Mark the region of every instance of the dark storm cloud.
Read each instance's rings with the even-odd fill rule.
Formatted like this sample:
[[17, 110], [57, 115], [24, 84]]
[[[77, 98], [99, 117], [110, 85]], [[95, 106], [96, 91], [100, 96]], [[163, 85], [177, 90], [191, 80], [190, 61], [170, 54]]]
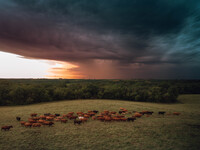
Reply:
[[[150, 72], [152, 77], [159, 78], [159, 70], [166, 70], [163, 72], [172, 72], [170, 76], [166, 74], [166, 77], [176, 78], [175, 68], [183, 68], [187, 65], [187, 69], [190, 64], [193, 69], [199, 67], [200, 49], [199, 41], [200, 31], [200, 2], [197, 0], [186, 1], [188, 0], [120, 0], [43, 0], [0, 0], [0, 50], [15, 53], [27, 57], [57, 60], [71, 62], [80, 66], [80, 72], [84, 72], [91, 63], [104, 62], [98, 67], [105, 67], [107, 65], [116, 70], [120, 77], [149, 77], [146, 75]], [[200, 71], [194, 73], [200, 75]], [[192, 73], [192, 69], [188, 69]], [[92, 68], [95, 69], [94, 65]]]

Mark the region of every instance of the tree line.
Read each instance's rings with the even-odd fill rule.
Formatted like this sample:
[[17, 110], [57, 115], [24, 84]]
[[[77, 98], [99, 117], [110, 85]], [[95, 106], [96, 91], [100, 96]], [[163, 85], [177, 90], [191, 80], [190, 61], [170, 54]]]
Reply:
[[55, 80], [45, 79], [32, 79], [6, 80], [0, 79], [0, 105], [22, 105], [42, 102], [46, 102], [62, 100], [85, 99], [112, 99], [125, 100], [145, 102], [150, 102], [167, 103], [176, 102], [179, 94], [200, 94], [200, 80], [75, 80], [59, 79]]

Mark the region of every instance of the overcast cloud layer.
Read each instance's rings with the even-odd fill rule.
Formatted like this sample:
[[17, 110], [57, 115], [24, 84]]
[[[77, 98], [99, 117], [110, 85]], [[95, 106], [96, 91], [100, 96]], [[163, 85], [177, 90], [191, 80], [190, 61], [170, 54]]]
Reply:
[[32, 58], [46, 59], [64, 61], [77, 65], [79, 68], [68, 70], [66, 71], [73, 71], [86, 77], [103, 78], [171, 78], [178, 79], [182, 78], [195, 79], [200, 79], [200, 0], [103, 0], [5, 0], [0, 0], [0, 51], [9, 52]]

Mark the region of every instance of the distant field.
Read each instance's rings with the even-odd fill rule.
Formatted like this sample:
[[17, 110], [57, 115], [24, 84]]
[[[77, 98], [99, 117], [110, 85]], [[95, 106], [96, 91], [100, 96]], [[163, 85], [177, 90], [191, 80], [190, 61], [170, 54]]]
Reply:
[[[141, 150], [145, 149], [178, 150], [200, 150], [200, 95], [182, 95], [178, 97], [179, 103], [173, 104], [160, 104], [140, 102], [123, 101], [113, 100], [77, 100], [45, 103], [23, 106], [18, 106], [0, 107], [0, 126], [7, 125], [13, 125], [14, 127], [9, 132], [3, 131], [0, 132], [0, 150], [16, 150], [20, 149], [29, 150], [65, 150], [88, 149], [127, 149], [134, 150], [132, 149]], [[76, 112], [81, 111], [86, 112], [89, 110], [95, 110], [104, 111], [102, 110], [119, 111], [119, 107], [125, 107], [129, 112], [147, 110], [156, 112], [150, 117], [146, 117], [144, 116], [134, 122], [103, 122], [90, 120], [86, 123], [76, 127], [71, 120], [67, 124], [56, 123], [54, 127], [28, 128], [23, 127], [16, 121], [15, 117], [20, 116], [25, 120], [28, 118], [30, 113], [36, 113], [40, 114], [49, 113], [58, 113], [65, 114], [72, 111]], [[177, 111], [182, 114], [179, 116], [166, 116], [162, 117], [157, 114], [158, 111], [166, 111], [170, 113]]]

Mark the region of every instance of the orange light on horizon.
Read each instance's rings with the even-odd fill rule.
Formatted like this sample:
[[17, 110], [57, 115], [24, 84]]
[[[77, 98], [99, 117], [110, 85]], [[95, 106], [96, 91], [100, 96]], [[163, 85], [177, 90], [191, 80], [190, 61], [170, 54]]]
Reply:
[[77, 79], [84, 78], [84, 76], [79, 74], [78, 73], [76, 70], [77, 69], [80, 67], [66, 62], [56, 61], [54, 61], [54, 65], [52, 65], [50, 69], [47, 71], [51, 74], [46, 76], [48, 78], [56, 78], [71, 79]]

